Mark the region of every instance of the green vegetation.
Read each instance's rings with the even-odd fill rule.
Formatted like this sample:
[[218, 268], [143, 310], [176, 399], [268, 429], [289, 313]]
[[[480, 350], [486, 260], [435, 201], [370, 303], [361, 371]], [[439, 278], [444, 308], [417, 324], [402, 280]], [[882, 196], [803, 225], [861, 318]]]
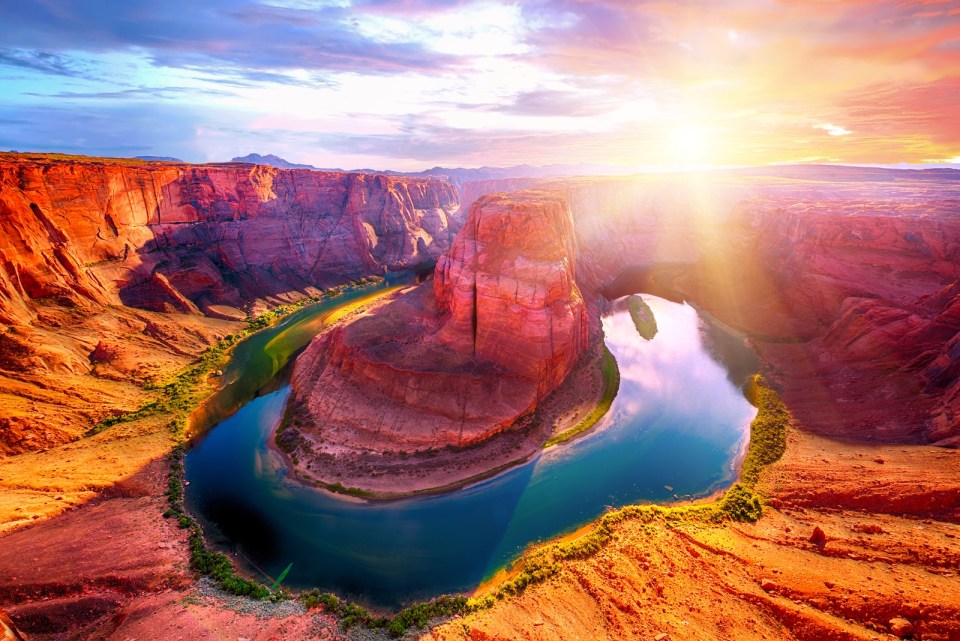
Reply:
[[609, 410], [619, 390], [620, 382], [620, 372], [615, 358], [608, 348], [604, 344], [602, 360], [602, 370], [604, 382], [603, 394], [596, 407], [583, 419], [573, 427], [552, 437], [543, 446], [548, 447], [568, 441], [583, 432], [593, 427]]
[[338, 482], [336, 483], [324, 485], [326, 489], [332, 492], [363, 498], [369, 498], [375, 495], [371, 492], [357, 488], [347, 487]]
[[354, 289], [372, 284], [383, 282], [383, 277], [376, 276], [362, 278], [347, 284], [326, 289], [321, 295], [304, 298], [292, 303], [276, 307], [254, 318], [247, 318], [247, 333], [258, 331], [274, 324], [279, 320], [305, 307]]
[[[382, 281], [382, 277], [364, 278], [349, 285], [328, 290], [321, 296], [306, 298], [289, 305], [278, 307], [249, 322], [242, 333], [228, 335], [203, 352], [193, 364], [163, 384], [147, 384], [144, 389], [158, 390], [157, 398], [132, 412], [107, 418], [89, 430], [88, 435], [96, 434], [114, 425], [164, 414], [172, 415], [167, 427], [180, 441], [188, 422], [188, 416], [207, 393], [205, 383], [210, 374], [220, 369], [227, 363], [231, 349], [241, 340], [305, 306], [318, 302], [325, 296], [332, 296], [350, 289]], [[238, 576], [230, 559], [226, 554], [210, 549], [205, 542], [200, 526], [186, 511], [183, 501], [183, 480], [185, 447], [182, 441], [171, 450], [167, 492], [168, 507], [162, 516], [176, 519], [180, 528], [189, 530], [190, 567], [199, 574], [211, 577], [224, 590], [230, 593], [260, 599], [271, 598], [277, 600], [287, 597], [287, 593], [278, 587], [289, 571], [289, 567], [274, 581], [273, 590], [256, 581]]]
[[286, 596], [280, 589], [272, 591], [260, 583], [237, 575], [229, 558], [224, 553], [212, 550], [207, 546], [198, 523], [186, 512], [183, 501], [183, 459], [186, 451], [184, 445], [177, 445], [170, 454], [170, 468], [168, 476], [168, 488], [166, 493], [169, 507], [162, 515], [166, 518], [176, 518], [180, 528], [190, 530], [189, 543], [191, 555], [190, 560], [190, 567], [199, 574], [209, 576], [224, 590], [233, 594], [263, 599], [270, 597], [278, 600]]
[[113, 425], [138, 420], [160, 414], [173, 414], [175, 418], [173, 422], [180, 426], [185, 425], [185, 420], [178, 421], [175, 419], [184, 419], [189, 412], [193, 410], [200, 398], [202, 390], [201, 385], [212, 372], [220, 368], [227, 362], [230, 349], [244, 336], [230, 334], [203, 352], [199, 358], [193, 365], [177, 374], [172, 380], [162, 385], [148, 384], [144, 389], [154, 389], [159, 391], [158, 397], [133, 412], [107, 417], [88, 431], [87, 436], [96, 434]]
[[[500, 599], [522, 593], [527, 587], [544, 581], [560, 572], [563, 561], [591, 557], [603, 548], [613, 537], [617, 525], [628, 520], [645, 524], [693, 522], [717, 525], [729, 520], [754, 521], [762, 515], [762, 499], [754, 489], [763, 467], [779, 459], [785, 450], [788, 413], [776, 394], [758, 375], [749, 387], [748, 396], [758, 408], [758, 413], [751, 425], [751, 437], [740, 481], [731, 487], [720, 500], [707, 504], [677, 506], [635, 505], [609, 511], [597, 520], [591, 531], [573, 540], [554, 543], [531, 549], [519, 559], [520, 571], [499, 586], [495, 592], [477, 597], [445, 596], [410, 606], [391, 616], [376, 616], [363, 607], [315, 589], [304, 591], [298, 598], [308, 608], [321, 607], [338, 617], [344, 630], [359, 626], [382, 630], [396, 639], [412, 628], [423, 628], [431, 619], [467, 614], [491, 607]], [[167, 495], [169, 507], [163, 515], [167, 518], [176, 518], [181, 528], [190, 530], [191, 567], [199, 574], [209, 576], [226, 592], [261, 599], [284, 599], [289, 594], [279, 587], [290, 566], [274, 581], [272, 590], [259, 582], [238, 576], [228, 556], [207, 547], [198, 523], [186, 512], [183, 502], [183, 471], [184, 445], [178, 445], [171, 453]], [[308, 304], [308, 300], [278, 309], [283, 311], [264, 322], [252, 321], [242, 335], [228, 337], [204, 353], [196, 364], [159, 389], [161, 393], [157, 400], [124, 417], [143, 416], [168, 411], [174, 414], [170, 428], [178, 433], [186, 423], [185, 412], [198, 391], [197, 386], [204, 376], [225, 361], [228, 349], [243, 337]], [[608, 411], [619, 388], [620, 376], [614, 355], [605, 346], [603, 357], [604, 393], [597, 407], [575, 427], [551, 439], [547, 445], [563, 442], [591, 427]], [[365, 497], [364, 491], [333, 484], [329, 490]], [[134, 418], [115, 417], [110, 425]]]
[[[327, 289], [323, 294], [302, 299], [294, 303], [277, 307], [264, 313], [255, 319], [248, 318], [246, 328], [238, 334], [230, 334], [205, 350], [192, 365], [175, 375], [172, 380], [163, 384], [147, 384], [144, 389], [160, 391], [158, 397], [132, 412], [106, 417], [88, 431], [86, 435], [91, 436], [117, 424], [130, 422], [161, 414], [172, 414], [174, 418], [170, 426], [181, 428], [186, 425], [186, 417], [208, 393], [203, 384], [211, 374], [227, 364], [232, 347], [247, 337], [272, 325], [300, 309], [352, 289], [383, 281], [382, 276], [364, 277], [350, 284]], [[175, 436], [182, 436], [180, 431], [175, 430]]]
[[758, 408], [758, 413], [751, 425], [750, 440], [747, 454], [744, 460], [741, 477], [741, 483], [752, 489], [756, 483], [763, 467], [780, 459], [786, 448], [786, 430], [789, 419], [788, 411], [774, 390], [769, 387], [761, 376], [756, 375], [750, 383], [747, 391], [748, 398], [752, 404]]
[[469, 605], [469, 600], [463, 596], [441, 596], [427, 602], [417, 603], [396, 613], [392, 617], [376, 616], [361, 606], [347, 602], [330, 593], [323, 593], [313, 588], [301, 594], [300, 600], [308, 608], [322, 607], [326, 611], [336, 616], [345, 630], [357, 626], [385, 630], [391, 637], [398, 638], [411, 628], [424, 628], [431, 619], [466, 614], [476, 609]]
[[644, 339], [649, 340], [653, 339], [656, 335], [658, 330], [657, 324], [652, 310], [642, 297], [638, 295], [631, 295], [627, 301], [627, 306], [632, 319], [638, 332]]
[[762, 497], [754, 492], [762, 467], [779, 460], [785, 450], [789, 414], [776, 393], [758, 374], [751, 384], [752, 398], [759, 412], [751, 424], [751, 435], [740, 481], [727, 490], [720, 500], [706, 504], [673, 506], [643, 505], [626, 506], [602, 515], [590, 532], [574, 540], [545, 545], [528, 552], [521, 557], [522, 569], [516, 576], [500, 585], [496, 592], [468, 600], [468, 609], [473, 610], [490, 607], [499, 599], [522, 592], [528, 586], [543, 581], [559, 572], [563, 560], [590, 557], [601, 549], [611, 538], [616, 525], [627, 520], [649, 523], [658, 522], [666, 523], [691, 522], [718, 524], [728, 521], [756, 521], [762, 514]]

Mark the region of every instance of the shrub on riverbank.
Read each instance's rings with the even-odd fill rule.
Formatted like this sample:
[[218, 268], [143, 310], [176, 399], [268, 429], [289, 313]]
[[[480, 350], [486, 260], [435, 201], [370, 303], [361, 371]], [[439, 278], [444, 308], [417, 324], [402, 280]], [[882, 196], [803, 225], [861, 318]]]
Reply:
[[644, 339], [649, 340], [653, 339], [656, 335], [658, 331], [657, 323], [652, 310], [643, 298], [638, 295], [631, 295], [627, 301], [627, 306], [631, 317], [638, 332]]
[[558, 573], [561, 568], [560, 561], [587, 558], [597, 553], [611, 538], [616, 525], [627, 520], [636, 520], [645, 523], [660, 521], [665, 523], [692, 522], [719, 524], [729, 520], [753, 522], [762, 516], [762, 498], [754, 489], [763, 468], [779, 459], [785, 451], [789, 414], [776, 392], [768, 386], [762, 377], [758, 375], [753, 380], [753, 396], [759, 412], [750, 425], [751, 434], [748, 451], [743, 464], [740, 481], [727, 490], [722, 498], [712, 503], [680, 506], [633, 505], [610, 511], [598, 519], [592, 531], [572, 541], [550, 544], [536, 548], [521, 558], [522, 569], [515, 577], [501, 584], [494, 593], [470, 599], [469, 606], [475, 609], [491, 607], [496, 601], [510, 595], [518, 594], [530, 585], [541, 582]]
[[572, 428], [554, 436], [547, 440], [543, 447], [548, 447], [565, 442], [590, 429], [608, 412], [619, 390], [620, 382], [620, 372], [615, 358], [608, 348], [604, 344], [602, 360], [602, 368], [604, 387], [602, 395], [595, 408], [583, 419]]

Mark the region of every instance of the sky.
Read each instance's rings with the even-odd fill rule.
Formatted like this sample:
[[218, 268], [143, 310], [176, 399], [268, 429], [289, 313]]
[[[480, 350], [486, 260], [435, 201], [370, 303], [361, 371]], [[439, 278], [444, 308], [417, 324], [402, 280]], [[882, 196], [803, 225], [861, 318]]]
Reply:
[[0, 148], [110, 156], [162, 155], [194, 162], [221, 161], [256, 151], [322, 167], [416, 170], [436, 166], [595, 163], [634, 168], [748, 165], [797, 162], [881, 164], [960, 162], [960, 0], [846, 0], [533, 1], [413, 0], [0, 0]]

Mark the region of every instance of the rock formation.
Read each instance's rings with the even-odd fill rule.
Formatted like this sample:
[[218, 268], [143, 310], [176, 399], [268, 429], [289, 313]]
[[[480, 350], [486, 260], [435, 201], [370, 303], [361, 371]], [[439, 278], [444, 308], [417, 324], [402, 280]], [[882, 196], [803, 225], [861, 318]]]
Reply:
[[153, 376], [184, 367], [211, 343], [239, 329], [249, 303], [260, 309], [319, 293], [317, 288], [430, 262], [449, 248], [459, 224], [458, 195], [450, 185], [431, 179], [290, 170], [237, 164], [197, 166], [167, 163], [0, 153], [0, 456], [51, 447], [76, 439], [105, 416], [132, 411], [149, 396], [139, 387]]
[[569, 211], [562, 201], [543, 194], [527, 193], [517, 196], [491, 196], [477, 201], [449, 253], [439, 260], [434, 281], [409, 290], [391, 302], [316, 339], [297, 362], [293, 378], [293, 426], [280, 434], [280, 442], [299, 449], [299, 459], [309, 460], [323, 453], [347, 457], [351, 451], [413, 451], [474, 444], [514, 425], [563, 381], [587, 345], [589, 326], [586, 307], [576, 281], [576, 251]]
[[[0, 171], [0, 316], [7, 325], [0, 334], [0, 506], [5, 534], [0, 549], [0, 605], [25, 632], [46, 636], [140, 638], [167, 629], [205, 638], [317, 633], [318, 613], [264, 621], [226, 611], [192, 592], [187, 532], [163, 517], [171, 439], [163, 418], [117, 426], [89, 439], [78, 436], [109, 409], [134, 409], [152, 396], [135, 382], [184, 368], [213, 341], [241, 325], [200, 315], [214, 302], [277, 295], [324, 275], [347, 276], [445, 254], [434, 280], [316, 340], [297, 364], [291, 430], [281, 433], [309, 474], [311, 453], [336, 471], [335, 454], [370, 454], [378, 465], [401, 458], [400, 451], [470, 443], [501, 429], [501, 436], [562, 377], [585, 340], [597, 291], [635, 272], [672, 294], [686, 297], [747, 334], [793, 415], [785, 457], [763, 472], [764, 515], [758, 522], [706, 527], [703, 523], [622, 521], [599, 551], [563, 561], [554, 578], [427, 632], [435, 639], [496, 638], [869, 638], [888, 632], [932, 639], [953, 639], [958, 618], [958, 451], [917, 444], [956, 445], [960, 431], [960, 272], [957, 173], [784, 168], [699, 176], [564, 181], [522, 195], [481, 197], [456, 243], [429, 231], [451, 212], [446, 187], [427, 181], [210, 166], [3, 158]], [[167, 313], [114, 306], [125, 301], [150, 305], [153, 295]], [[41, 551], [25, 571], [23, 550]], [[809, 540], [820, 528], [823, 546]]]
[[0, 324], [27, 323], [35, 316], [37, 298], [73, 306], [124, 304], [161, 311], [197, 313], [212, 305], [240, 306], [253, 299], [329, 286], [363, 276], [411, 267], [434, 260], [449, 248], [458, 222], [458, 194], [449, 184], [429, 179], [277, 169], [258, 165], [216, 165], [198, 166], [127, 161], [62, 160], [6, 154], [0, 156], [0, 254]]

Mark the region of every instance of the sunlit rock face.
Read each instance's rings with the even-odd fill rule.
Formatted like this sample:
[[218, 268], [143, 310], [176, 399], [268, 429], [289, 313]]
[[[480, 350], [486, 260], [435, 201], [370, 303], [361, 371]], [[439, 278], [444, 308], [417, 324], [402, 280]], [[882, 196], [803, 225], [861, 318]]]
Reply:
[[0, 323], [25, 322], [33, 317], [34, 299], [51, 299], [74, 306], [125, 304], [154, 310], [198, 313], [210, 305], [241, 305], [257, 297], [294, 294], [364, 276], [413, 266], [436, 258], [449, 248], [458, 227], [458, 193], [447, 183], [428, 179], [282, 169], [245, 165], [190, 166], [167, 163], [95, 162], [89, 159], [54, 160], [7, 155], [0, 157], [0, 247], [4, 258], [0, 266]]
[[293, 404], [311, 448], [318, 452], [337, 452], [348, 449], [413, 450], [475, 443], [511, 426], [561, 383], [588, 344], [587, 311], [575, 277], [576, 251], [569, 211], [562, 200], [540, 194], [486, 197], [475, 203], [450, 252], [438, 262], [435, 280], [406, 292], [393, 301], [317, 339], [298, 360], [293, 377]]
[[508, 370], [537, 380], [541, 395], [553, 389], [563, 380], [586, 345], [588, 332], [584, 301], [576, 282], [576, 248], [571, 219], [566, 203], [557, 197], [535, 192], [525, 192], [516, 195], [486, 197], [476, 202], [474, 212], [447, 255], [441, 257], [437, 265], [434, 286], [438, 308], [446, 317], [439, 339], [454, 349], [494, 363]]

